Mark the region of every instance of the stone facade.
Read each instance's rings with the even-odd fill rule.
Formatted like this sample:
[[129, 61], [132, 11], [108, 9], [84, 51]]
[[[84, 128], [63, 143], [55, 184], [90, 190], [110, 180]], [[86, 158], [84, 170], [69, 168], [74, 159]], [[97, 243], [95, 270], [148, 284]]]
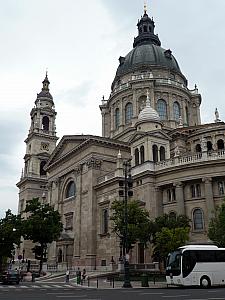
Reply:
[[[64, 226], [64, 230], [59, 240], [50, 245], [48, 252], [48, 264], [64, 264], [71, 266], [85, 266], [93, 269], [109, 267], [112, 259], [117, 263], [121, 255], [120, 242], [111, 229], [112, 225], [110, 219], [111, 212], [110, 208], [113, 200], [119, 198], [119, 182], [123, 176], [123, 162], [131, 158], [134, 199], [140, 200], [140, 204], [147, 209], [152, 219], [164, 213], [175, 214], [185, 214], [189, 217], [191, 227], [190, 240], [194, 242], [207, 242], [207, 227], [216, 207], [221, 203], [225, 194], [225, 154], [224, 150], [225, 124], [219, 120], [218, 111], [216, 111], [215, 123], [201, 124], [200, 111], [201, 97], [196, 86], [191, 90], [187, 87], [187, 82], [170, 50], [163, 49], [158, 38], [154, 33], [154, 21], [145, 13], [138, 25], [139, 34], [135, 41], [133, 50], [125, 57], [120, 57], [120, 64], [113, 82], [109, 99], [103, 99], [100, 108], [102, 116], [102, 137], [87, 135], [76, 135], [64, 136], [55, 148], [56, 139], [54, 130], [55, 112], [51, 102], [40, 96], [31, 114], [31, 129], [26, 140], [27, 150], [25, 157], [25, 171], [18, 185], [20, 190], [19, 213], [28, 200], [35, 196], [41, 199], [44, 191], [48, 202], [60, 212]], [[129, 260], [134, 263], [151, 263], [150, 249], [143, 250], [141, 245], [135, 245]], [[51, 129], [43, 133], [40, 127], [41, 121], [47, 115]], [[48, 175], [40, 175], [40, 163], [44, 158], [48, 159], [44, 169]], [[44, 100], [52, 105], [45, 112], [39, 105]], [[48, 142], [48, 151], [45, 149]]]

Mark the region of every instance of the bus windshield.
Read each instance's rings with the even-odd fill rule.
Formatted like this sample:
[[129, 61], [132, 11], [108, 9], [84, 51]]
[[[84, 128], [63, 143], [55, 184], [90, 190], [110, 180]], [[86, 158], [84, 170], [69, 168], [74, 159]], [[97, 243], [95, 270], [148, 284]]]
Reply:
[[175, 250], [177, 251], [172, 252], [168, 255], [167, 262], [166, 271], [166, 275], [170, 276], [171, 275], [176, 276], [180, 275], [181, 271], [181, 251], [179, 250]]

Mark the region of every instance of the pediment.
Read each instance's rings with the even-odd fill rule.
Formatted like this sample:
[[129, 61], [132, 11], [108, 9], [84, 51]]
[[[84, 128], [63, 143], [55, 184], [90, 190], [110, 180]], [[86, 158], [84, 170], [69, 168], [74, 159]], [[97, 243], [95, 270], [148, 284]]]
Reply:
[[156, 130], [158, 131], [142, 132], [138, 132], [133, 135], [129, 142], [130, 143], [134, 143], [134, 142], [144, 138], [147, 137], [152, 137], [165, 140], [171, 140], [171, 138], [168, 134], [161, 130]]
[[89, 138], [89, 136], [81, 135], [79, 136], [64, 136], [56, 147], [51, 156], [47, 164], [48, 165], [52, 164], [62, 158], [75, 149], [80, 145], [87, 141]]

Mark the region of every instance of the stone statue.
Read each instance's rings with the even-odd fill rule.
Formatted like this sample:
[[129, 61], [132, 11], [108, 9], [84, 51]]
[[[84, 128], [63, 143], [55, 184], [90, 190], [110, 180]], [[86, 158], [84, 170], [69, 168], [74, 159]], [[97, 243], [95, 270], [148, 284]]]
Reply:
[[219, 118], [219, 113], [216, 107], [215, 112], [215, 122], [220, 122], [221, 120]]

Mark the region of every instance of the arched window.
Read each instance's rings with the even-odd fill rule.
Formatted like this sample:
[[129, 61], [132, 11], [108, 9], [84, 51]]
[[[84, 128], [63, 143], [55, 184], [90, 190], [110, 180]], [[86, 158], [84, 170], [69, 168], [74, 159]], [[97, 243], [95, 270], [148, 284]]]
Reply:
[[140, 156], [141, 164], [144, 163], [145, 159], [144, 148], [143, 144], [140, 148]]
[[132, 103], [128, 103], [125, 107], [125, 122], [126, 124], [130, 123], [133, 115], [133, 108]]
[[197, 144], [195, 148], [195, 149], [197, 153], [201, 153], [202, 152], [201, 145], [199, 144]]
[[135, 150], [135, 164], [136, 166], [139, 165], [139, 150], [137, 147]]
[[115, 128], [118, 129], [120, 120], [120, 115], [119, 108], [116, 108], [115, 113]]
[[224, 149], [224, 141], [221, 139], [220, 138], [217, 142], [217, 146], [218, 150], [220, 150]]
[[46, 116], [44, 116], [42, 120], [42, 129], [45, 131], [49, 131], [49, 118]]
[[166, 120], [167, 118], [167, 105], [165, 100], [161, 99], [160, 98], [157, 102], [157, 111], [159, 115], [161, 120]]
[[213, 150], [212, 143], [211, 141], [207, 141], [207, 151], [212, 151]]
[[60, 248], [58, 251], [58, 263], [62, 263], [62, 251]]
[[66, 189], [66, 198], [72, 197], [76, 195], [76, 187], [74, 181], [70, 181], [67, 186]]
[[180, 106], [178, 102], [176, 100], [173, 105], [173, 109], [174, 121], [175, 119], [178, 123], [179, 122], [180, 114], [181, 116], [180, 110]]
[[43, 176], [41, 175], [46, 175], [46, 170], [45, 172], [44, 167], [46, 163], [46, 161], [41, 161], [40, 164], [40, 175]]
[[147, 27], [148, 26], [144, 25], [144, 32], [147, 32]]
[[158, 162], [158, 149], [157, 145], [153, 145], [152, 148], [153, 156], [153, 160], [154, 162]]
[[160, 148], [160, 161], [164, 161], [165, 159], [165, 149], [162, 145]]
[[194, 230], [203, 230], [204, 226], [203, 215], [203, 213], [201, 209], [197, 208], [198, 209], [194, 209], [193, 214], [193, 226]]

